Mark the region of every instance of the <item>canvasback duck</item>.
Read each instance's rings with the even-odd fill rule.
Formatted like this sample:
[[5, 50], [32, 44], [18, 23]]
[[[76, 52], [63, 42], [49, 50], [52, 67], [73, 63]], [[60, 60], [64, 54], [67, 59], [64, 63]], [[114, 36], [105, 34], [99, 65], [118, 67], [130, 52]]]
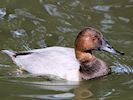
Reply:
[[9, 50], [2, 50], [2, 51], [10, 56], [15, 64], [20, 68], [25, 70], [30, 73], [34, 75], [45, 76], [47, 76], [51, 78], [55, 78], [64, 79], [70, 81], [80, 81], [85, 79], [86, 80], [102, 76], [106, 75], [110, 73], [110, 69], [108, 65], [103, 61], [93, 55], [92, 56], [92, 51], [95, 50], [106, 51], [113, 54], [122, 54], [122, 53], [114, 49], [107, 41], [99, 31], [93, 28], [89, 27], [87, 27], [80, 31], [75, 41], [75, 50], [74, 48], [62, 47], [56, 46], [39, 49], [29, 50], [30, 51], [17, 52]]

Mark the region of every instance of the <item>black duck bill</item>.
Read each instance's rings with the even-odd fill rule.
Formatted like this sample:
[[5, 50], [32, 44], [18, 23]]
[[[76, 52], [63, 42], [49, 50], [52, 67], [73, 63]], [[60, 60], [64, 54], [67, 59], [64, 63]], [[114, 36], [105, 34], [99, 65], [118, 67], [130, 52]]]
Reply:
[[104, 38], [102, 38], [102, 43], [99, 49], [99, 50], [108, 52], [114, 55], [124, 55], [124, 53], [119, 51], [112, 47], [110, 43]]

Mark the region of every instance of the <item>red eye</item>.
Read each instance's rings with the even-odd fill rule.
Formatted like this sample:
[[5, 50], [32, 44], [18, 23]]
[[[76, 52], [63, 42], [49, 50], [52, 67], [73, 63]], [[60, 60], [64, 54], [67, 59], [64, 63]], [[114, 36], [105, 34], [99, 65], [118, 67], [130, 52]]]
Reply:
[[97, 39], [95, 38], [91, 39], [94, 41]]
[[97, 38], [97, 36], [94, 36], [93, 39], [94, 42]]

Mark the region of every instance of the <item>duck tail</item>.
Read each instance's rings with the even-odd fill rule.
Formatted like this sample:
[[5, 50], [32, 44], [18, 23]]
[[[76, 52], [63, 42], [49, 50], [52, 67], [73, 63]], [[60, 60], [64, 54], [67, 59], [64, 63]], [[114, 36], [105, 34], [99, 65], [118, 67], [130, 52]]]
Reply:
[[11, 50], [2, 50], [2, 53], [4, 53], [11, 57], [13, 60], [15, 58], [16, 52]]

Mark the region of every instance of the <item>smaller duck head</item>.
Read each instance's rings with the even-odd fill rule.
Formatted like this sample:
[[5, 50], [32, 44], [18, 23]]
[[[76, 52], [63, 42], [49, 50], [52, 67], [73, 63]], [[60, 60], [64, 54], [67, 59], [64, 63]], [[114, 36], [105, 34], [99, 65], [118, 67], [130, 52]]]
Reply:
[[[75, 46], [76, 58], [79, 60], [83, 60], [83, 58], [88, 58], [88, 60], [94, 60], [95, 58], [95, 56], [90, 55], [92, 54], [92, 50], [94, 50], [105, 51], [115, 55], [118, 54], [122, 55], [125, 53], [122, 53], [112, 47], [110, 43], [109, 45], [109, 43], [98, 30], [94, 29], [95, 28], [87, 27], [89, 28], [84, 28], [84, 29], [80, 31], [75, 42]], [[89, 57], [86, 57], [87, 56]]]

